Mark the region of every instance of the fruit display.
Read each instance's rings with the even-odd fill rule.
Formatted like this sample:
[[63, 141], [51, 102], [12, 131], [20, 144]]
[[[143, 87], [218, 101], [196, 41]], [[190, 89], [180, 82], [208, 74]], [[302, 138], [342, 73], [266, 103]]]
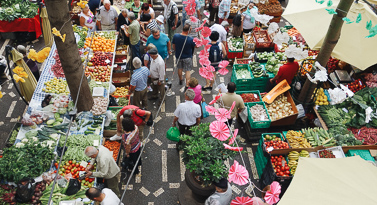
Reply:
[[244, 103], [251, 102], [259, 102], [260, 100], [259, 96], [258, 94], [250, 93], [243, 93], [239, 96], [241, 96], [244, 102]]
[[124, 63], [123, 60], [127, 60], [127, 56], [116, 56], [115, 59], [115, 61], [113, 62], [118, 63]]
[[56, 49], [53, 57], [55, 60], [55, 64], [51, 67], [51, 71], [53, 72], [55, 77], [65, 77], [64, 71], [63, 71], [59, 56], [57, 52], [57, 51]]
[[305, 137], [301, 132], [297, 131], [289, 130], [286, 135], [286, 138], [289, 143], [289, 145], [293, 148], [308, 148], [312, 147]]
[[127, 53], [127, 46], [123, 47], [121, 47], [116, 50], [116, 55], [127, 55], [128, 51]]
[[230, 37], [232, 38], [228, 38], [228, 42], [227, 44], [230, 51], [243, 51], [243, 45], [244, 47], [243, 39], [239, 37]]
[[338, 66], [339, 60], [335, 58], [330, 57], [329, 61], [328, 62], [326, 68], [327, 66], [328, 72], [328, 73], [332, 73], [333, 72], [337, 69], [338, 69]]
[[294, 151], [289, 152], [288, 157], [288, 166], [290, 167], [290, 171], [292, 175], [294, 175], [298, 164], [299, 157], [309, 157], [309, 152], [305, 150], [301, 150], [300, 152]]
[[267, 32], [258, 31], [254, 31], [254, 34], [253, 32], [256, 42], [261, 43], [271, 42], [271, 41], [267, 33]]
[[250, 112], [252, 116], [252, 118], [254, 122], [263, 121], [267, 121], [269, 120], [266, 110], [265, 110], [263, 105], [259, 104], [257, 104], [251, 107], [250, 108]]
[[366, 86], [362, 81], [361, 79], [359, 79], [355, 80], [355, 81], [348, 84], [347, 86], [351, 91], [355, 93], [356, 92], [366, 87]]
[[289, 102], [288, 101], [286, 96], [283, 95], [285, 94], [281, 94], [270, 104], [266, 104], [267, 111], [271, 118], [271, 121], [273, 121], [289, 116], [294, 114], [294, 112], [292, 108], [292, 104]]
[[304, 62], [301, 66], [300, 72], [301, 76], [305, 76], [306, 74], [307, 73], [312, 71], [313, 66], [310, 62], [306, 61], [304, 61]]
[[243, 36], [244, 42], [247, 44], [254, 44], [255, 43], [254, 38], [252, 35], [244, 33]]
[[109, 82], [102, 82], [90, 81], [89, 85], [91, 93], [93, 93], [93, 88], [98, 87], [104, 87], [106, 89], [110, 88], [109, 87]]
[[322, 158], [336, 158], [332, 151], [330, 150], [322, 150], [317, 153], [319, 153], [319, 157]]
[[231, 6], [230, 11], [231, 14], [235, 14], [241, 9], [235, 5], [236, 6]]
[[94, 36], [97, 37], [102, 37], [108, 39], [116, 39], [116, 31], [99, 31], [95, 32]]
[[248, 60], [240, 60], [238, 58], [235, 64], [249, 64], [250, 60], [246, 59]]
[[377, 87], [377, 75], [374, 75], [373, 73], [369, 73], [364, 76], [366, 83], [367, 86], [370, 87]]
[[78, 44], [78, 48], [82, 48], [84, 47], [87, 35], [88, 28], [86, 27], [78, 27], [75, 23], [73, 26], [73, 31], [79, 35], [80, 37], [80, 39], [78, 43], [76, 44]]
[[280, 138], [275, 135], [266, 135], [264, 138], [264, 144], [266, 147], [267, 150], [269, 147], [273, 147], [275, 149], [288, 149], [289, 147], [288, 143], [281, 140], [281, 138]]
[[97, 66], [91, 67], [87, 66], [85, 70], [85, 74], [88, 78], [89, 75], [95, 81], [104, 82], [108, 82], [110, 81], [111, 71], [111, 66]]
[[90, 62], [88, 62], [88, 66], [104, 66], [111, 65], [113, 58], [113, 53], [109, 52], [95, 52], [93, 56], [90, 60]]
[[316, 128], [306, 128], [301, 130], [307, 140], [308, 140], [312, 147], [321, 146], [319, 145], [328, 146], [334, 146], [336, 145], [336, 141], [334, 137], [325, 130], [322, 128], [314, 127]]
[[316, 94], [315, 106], [316, 105], [327, 105], [329, 104], [328, 99], [324, 92], [324, 89], [323, 88], [319, 88], [319, 89]]
[[69, 94], [69, 92], [67, 89], [67, 84], [66, 80], [65, 80], [61, 78], [57, 78], [55, 77], [50, 80], [44, 83], [45, 87], [41, 90], [44, 92], [49, 93], [61, 94], [62, 93]]
[[282, 176], [286, 177], [290, 176], [290, 167], [289, 167], [287, 162], [282, 155], [277, 155], [279, 156], [271, 156], [271, 161], [274, 171], [275, 172], [277, 176]]
[[108, 148], [109, 150], [113, 152], [113, 157], [115, 161], [117, 160], [121, 144], [119, 141], [114, 141], [106, 140], [104, 144], [104, 147]]
[[111, 95], [116, 96], [127, 96], [129, 92], [129, 87], [127, 86], [125, 87], [116, 87], [116, 89], [114, 93]]
[[110, 52], [114, 52], [115, 47], [115, 43], [116, 43], [114, 39], [107, 39], [104, 37], [95, 37], [93, 38], [93, 42], [91, 42], [91, 37], [87, 37], [84, 46], [84, 48], [90, 47], [94, 52], [99, 51]]
[[257, 3], [256, 6], [261, 14], [279, 14], [280, 12], [280, 16], [283, 11], [282, 7], [279, 1], [277, 0], [268, 0], [268, 3]]

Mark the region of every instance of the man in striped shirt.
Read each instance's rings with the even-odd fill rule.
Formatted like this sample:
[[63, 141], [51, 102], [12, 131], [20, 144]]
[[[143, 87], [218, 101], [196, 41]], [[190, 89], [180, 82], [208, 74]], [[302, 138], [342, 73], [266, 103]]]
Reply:
[[132, 62], [135, 69], [133, 74], [131, 77], [130, 88], [129, 92], [130, 96], [133, 92], [134, 93], [133, 100], [133, 105], [145, 109], [143, 108], [148, 108], [147, 103], [147, 85], [148, 77], [150, 73], [148, 68], [144, 66], [141, 66], [141, 60], [137, 57], [135, 57]]

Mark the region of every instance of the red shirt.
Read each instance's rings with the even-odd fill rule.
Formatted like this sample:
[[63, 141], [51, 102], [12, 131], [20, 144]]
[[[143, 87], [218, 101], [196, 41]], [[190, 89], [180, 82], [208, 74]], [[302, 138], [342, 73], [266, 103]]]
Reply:
[[[143, 123], [143, 119], [139, 117], [140, 116], [144, 116], [145, 114], [145, 110], [143, 110], [136, 106], [132, 105], [127, 105], [129, 106], [125, 106], [121, 109], [120, 113], [122, 113], [123, 114], [125, 110], [131, 109], [135, 109], [135, 110], [132, 115], [131, 118], [134, 121], [135, 125], [139, 126]], [[139, 116], [137, 116], [138, 114]]]
[[287, 63], [280, 67], [278, 72], [277, 75], [281, 77], [277, 80], [276, 79], [276, 84], [277, 84], [284, 80], [285, 78], [289, 85], [290, 85], [299, 68], [299, 64], [296, 62], [287, 62]]

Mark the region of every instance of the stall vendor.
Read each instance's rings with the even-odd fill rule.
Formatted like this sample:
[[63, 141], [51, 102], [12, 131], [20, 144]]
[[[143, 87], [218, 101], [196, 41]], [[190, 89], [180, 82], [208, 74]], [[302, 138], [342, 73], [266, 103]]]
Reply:
[[279, 83], [285, 79], [288, 83], [289, 85], [291, 84], [294, 77], [298, 71], [299, 67], [299, 65], [296, 61], [295, 63], [295, 58], [287, 58], [287, 63], [280, 67], [278, 72], [275, 76], [274, 78], [270, 79], [270, 85], [268, 85], [268, 89], [267, 90], [269, 91]]

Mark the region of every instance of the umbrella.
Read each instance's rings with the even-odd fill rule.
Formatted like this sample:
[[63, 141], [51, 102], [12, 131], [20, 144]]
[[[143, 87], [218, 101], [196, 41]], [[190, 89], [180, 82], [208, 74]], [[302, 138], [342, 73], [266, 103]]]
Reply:
[[40, 13], [40, 16], [42, 20], [42, 25], [43, 35], [45, 42], [45, 46], [47, 47], [51, 47], [53, 43], [53, 37], [51, 32], [51, 28], [50, 21], [49, 22], [47, 11], [45, 6], [43, 6]]
[[[371, 20], [373, 25], [377, 24], [377, 17], [370, 8], [365, 4], [360, 2], [358, 3], [354, 3], [346, 16], [354, 22], [360, 12], [362, 17], [360, 23], [343, 24], [340, 38], [332, 53], [332, 56], [342, 60], [362, 70], [363, 70], [377, 63], [377, 59], [375, 57], [375, 49], [377, 46], [377, 38], [364, 38], [369, 35], [369, 31], [366, 28], [366, 23]], [[286, 9], [283, 14], [283, 17], [296, 27], [312, 50], [319, 50], [321, 47], [328, 30], [332, 17], [325, 9], [333, 9], [335, 10], [340, 0], [333, 0], [333, 5], [328, 8], [326, 3], [321, 4], [317, 3], [313, 0], [290, 0]]]
[[228, 181], [231, 182], [232, 182], [238, 185], [244, 185], [248, 183], [249, 174], [245, 167], [244, 167], [241, 165], [235, 160], [234, 159], [234, 163], [230, 168], [228, 177]]
[[231, 201], [231, 205], [253, 205], [253, 201], [252, 198], [248, 197], [236, 197], [235, 199]]
[[357, 204], [368, 205], [377, 205], [377, 199], [375, 195], [377, 192], [377, 168], [367, 161], [357, 156], [354, 157], [338, 158], [331, 159], [317, 158], [306, 158], [300, 157], [298, 165], [294, 176], [288, 188], [279, 202], [279, 205], [317, 205], [321, 204], [328, 205], [353, 205]]
[[270, 191], [267, 191], [264, 198], [268, 204], [274, 204], [278, 202], [279, 200], [279, 195], [281, 192], [281, 187], [279, 183], [275, 181], [271, 183], [270, 187]]
[[209, 126], [211, 134], [214, 138], [221, 140], [219, 141], [224, 141], [228, 139], [230, 135], [230, 132], [228, 127], [225, 123], [218, 121], [213, 121]]
[[16, 63], [16, 65], [21, 67], [24, 68], [24, 69], [28, 76], [29, 77], [25, 78], [25, 82], [19, 82], [20, 89], [21, 93], [24, 97], [26, 101], [30, 102], [31, 99], [37, 84], [37, 82], [33, 74], [23, 59], [23, 55], [16, 50], [17, 49], [12, 49], [11, 54], [13, 55], [12, 56], [11, 60]]

